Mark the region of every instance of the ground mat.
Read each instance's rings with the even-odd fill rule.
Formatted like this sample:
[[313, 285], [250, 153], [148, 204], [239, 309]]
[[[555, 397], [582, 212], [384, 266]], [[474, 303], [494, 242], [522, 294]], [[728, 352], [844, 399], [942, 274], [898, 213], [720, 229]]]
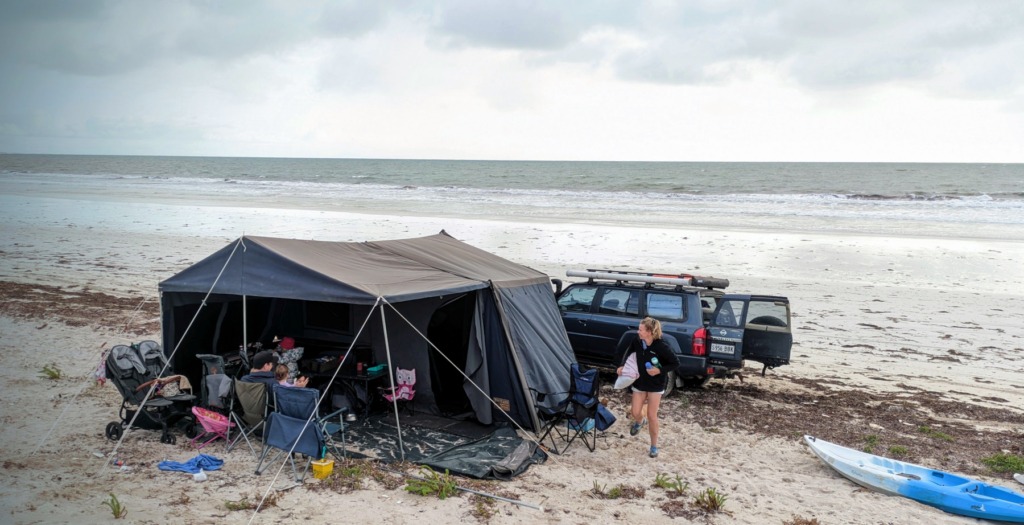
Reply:
[[[406, 461], [427, 466], [439, 472], [447, 471], [479, 479], [510, 479], [524, 471], [532, 464], [543, 462], [548, 457], [531, 442], [520, 437], [513, 428], [505, 425], [486, 426], [470, 421], [462, 421], [426, 414], [402, 415], [400, 421]], [[398, 430], [393, 415], [372, 415], [361, 421], [347, 424], [345, 432], [346, 447], [353, 457], [366, 457], [388, 462], [400, 461]]]

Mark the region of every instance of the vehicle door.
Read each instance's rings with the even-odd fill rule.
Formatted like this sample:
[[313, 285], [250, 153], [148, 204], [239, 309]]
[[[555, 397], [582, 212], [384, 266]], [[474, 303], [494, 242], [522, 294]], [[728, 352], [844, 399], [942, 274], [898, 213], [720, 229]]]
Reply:
[[587, 358], [592, 362], [603, 366], [616, 367], [621, 363], [622, 355], [621, 344], [624, 334], [631, 330], [635, 331], [639, 322], [639, 290], [634, 288], [601, 287], [594, 305], [593, 314], [588, 322], [588, 329], [592, 339]]
[[574, 284], [564, 290], [558, 297], [556, 301], [571, 345], [578, 361], [585, 361], [582, 357], [594, 354], [594, 338], [590, 333], [588, 325], [592, 316], [591, 310], [598, 291], [598, 285]]
[[660, 321], [664, 339], [676, 354], [680, 364], [676, 371], [682, 377], [704, 374], [706, 368], [706, 357], [693, 355], [693, 332], [702, 326], [701, 312], [698, 295], [674, 292], [648, 290], [645, 294], [644, 303], [645, 314]]
[[728, 294], [719, 299], [709, 327], [709, 355], [711, 359], [749, 359], [764, 364], [766, 369], [789, 364], [792, 344], [791, 317], [789, 302], [786, 297], [741, 295]]

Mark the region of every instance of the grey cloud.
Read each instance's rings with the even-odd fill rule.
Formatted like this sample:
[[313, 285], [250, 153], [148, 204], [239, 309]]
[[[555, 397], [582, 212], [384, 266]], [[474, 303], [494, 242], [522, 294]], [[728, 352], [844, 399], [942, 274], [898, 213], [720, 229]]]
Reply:
[[[693, 0], [681, 2], [596, 1], [583, 4], [534, 0], [453, 0], [439, 3], [356, 1], [172, 1], [142, 0], [0, 1], [0, 62], [82, 76], [112, 76], [155, 66], [202, 60], [223, 63], [285, 52], [319, 39], [357, 39], [385, 26], [394, 16], [425, 27], [429, 43], [448, 48], [483, 48], [522, 51], [522, 60], [532, 67], [566, 62], [611, 68], [621, 78], [633, 81], [675, 84], [702, 84], [726, 81], [747, 73], [741, 63], [758, 60], [789, 74], [796, 83], [812, 88], [838, 89], [891, 82], [927, 80], [950, 69], [959, 70], [963, 87], [985, 85], [992, 95], [1018, 90], [1024, 73], [1020, 52], [1024, 47], [1024, 1], [990, 0], [980, 3], [945, 0], [826, 2], [819, 0]], [[356, 81], [336, 71], [322, 76], [321, 86], [345, 86]], [[603, 31], [616, 34], [636, 44], [622, 50], [616, 41], [584, 38]], [[977, 56], [1007, 54], [1003, 62], [986, 61], [984, 67], [975, 64]]]
[[105, 76], [125, 73], [155, 64], [200, 58], [223, 62], [263, 54], [282, 52], [317, 38], [351, 38], [365, 33], [385, 19], [386, 11], [376, 2], [204, 2], [169, 2], [152, 0], [124, 1], [83, 0], [68, 2], [0, 1], [0, 59], [27, 66], [86, 76]]
[[448, 45], [454, 47], [482, 47], [500, 49], [539, 50], [558, 51], [566, 48], [592, 27], [628, 24], [632, 22], [636, 13], [636, 2], [604, 1], [580, 4], [568, 2], [547, 2], [532, 0], [460, 0], [439, 4], [432, 14], [431, 30]]
[[449, 44], [457, 47], [466, 46], [524, 49], [558, 49], [572, 41], [578, 35], [558, 11], [533, 2], [522, 3], [510, 2], [479, 2], [467, 1], [440, 11], [434, 24], [433, 31], [447, 37]]

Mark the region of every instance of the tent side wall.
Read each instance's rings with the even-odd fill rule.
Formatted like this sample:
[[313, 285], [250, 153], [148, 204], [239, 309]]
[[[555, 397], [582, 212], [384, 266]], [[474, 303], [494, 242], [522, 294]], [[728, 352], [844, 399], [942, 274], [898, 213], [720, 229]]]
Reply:
[[[538, 393], [549, 395], [567, 392], [569, 388], [569, 370], [574, 358], [550, 285], [546, 283], [510, 287], [501, 283], [493, 283], [507, 333], [512, 345], [512, 356], [519, 369], [521, 379], [525, 384], [529, 398], [526, 402], [532, 407], [534, 395]], [[536, 410], [532, 408], [529, 413], [534, 414]]]

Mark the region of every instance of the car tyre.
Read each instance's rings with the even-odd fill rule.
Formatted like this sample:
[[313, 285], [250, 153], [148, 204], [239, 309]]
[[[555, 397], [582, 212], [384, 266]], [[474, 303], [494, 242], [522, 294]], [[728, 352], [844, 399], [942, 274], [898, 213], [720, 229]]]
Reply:
[[667, 377], [666, 386], [664, 392], [663, 397], [667, 397], [670, 393], [674, 391], [677, 377], [675, 372], [668, 372]]
[[686, 388], [690, 388], [694, 389], [703, 387], [710, 379], [710, 376], [706, 375], [702, 375], [700, 376], [692, 376], [683, 378], [683, 386]]

